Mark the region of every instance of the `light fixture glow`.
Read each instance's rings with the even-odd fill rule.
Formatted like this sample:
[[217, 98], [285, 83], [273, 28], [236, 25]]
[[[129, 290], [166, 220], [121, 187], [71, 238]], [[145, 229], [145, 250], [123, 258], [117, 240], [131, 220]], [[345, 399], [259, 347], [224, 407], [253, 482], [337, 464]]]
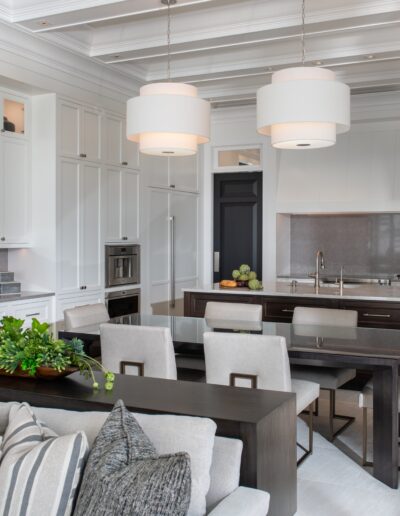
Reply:
[[167, 82], [149, 84], [140, 88], [140, 95], [127, 101], [127, 139], [138, 143], [140, 152], [147, 154], [161, 156], [186, 156], [196, 154], [198, 145], [209, 141], [210, 127], [210, 103], [198, 97], [196, 87], [182, 83], [170, 82], [170, 5], [177, 2], [172, 0], [161, 0], [163, 4], [168, 5], [168, 53]]
[[308, 149], [332, 146], [336, 143], [336, 134], [343, 133], [350, 129], [350, 88], [345, 84], [335, 80], [335, 73], [325, 68], [305, 66], [305, 47], [304, 43], [305, 11], [305, 0], [302, 4], [302, 66], [280, 70], [272, 75], [271, 84], [261, 87], [257, 93], [257, 130], [260, 134], [271, 136], [271, 144], [275, 147], [281, 149]]

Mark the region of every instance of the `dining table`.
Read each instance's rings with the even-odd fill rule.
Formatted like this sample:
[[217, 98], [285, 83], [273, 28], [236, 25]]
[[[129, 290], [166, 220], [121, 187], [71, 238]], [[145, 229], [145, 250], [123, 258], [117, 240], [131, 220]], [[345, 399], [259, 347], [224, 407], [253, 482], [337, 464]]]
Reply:
[[[373, 476], [391, 488], [398, 488], [398, 438], [399, 434], [398, 375], [400, 360], [400, 330], [358, 327], [353, 328], [310, 325], [301, 325], [289, 323], [233, 321], [186, 317], [139, 314], [131, 314], [110, 319], [109, 323], [120, 324], [165, 327], [170, 327], [178, 366], [196, 369], [204, 367], [203, 333], [208, 331], [225, 332], [236, 332], [284, 336], [286, 341], [290, 363], [326, 367], [349, 367], [370, 372], [373, 380]], [[76, 337], [87, 343], [100, 339], [100, 324], [94, 324], [67, 331], [60, 328], [58, 333], [60, 338], [69, 339]]]

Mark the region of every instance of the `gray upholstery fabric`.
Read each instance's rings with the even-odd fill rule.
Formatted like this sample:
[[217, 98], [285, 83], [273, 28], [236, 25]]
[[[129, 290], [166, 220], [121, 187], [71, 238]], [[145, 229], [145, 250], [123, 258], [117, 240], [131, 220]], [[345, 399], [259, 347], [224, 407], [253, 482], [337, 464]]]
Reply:
[[180, 453], [159, 456], [155, 448], [133, 416], [120, 400], [116, 404], [99, 433], [88, 459], [74, 515], [79, 516], [154, 516], [158, 515], [173, 516], [184, 516], [189, 508], [191, 487], [190, 460], [188, 453]]

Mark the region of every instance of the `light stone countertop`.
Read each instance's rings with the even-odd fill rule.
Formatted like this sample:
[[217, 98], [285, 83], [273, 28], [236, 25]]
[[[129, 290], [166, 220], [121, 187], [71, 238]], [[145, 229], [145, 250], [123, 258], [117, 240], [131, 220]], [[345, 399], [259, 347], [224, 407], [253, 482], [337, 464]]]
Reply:
[[219, 293], [236, 295], [240, 294], [266, 296], [283, 296], [319, 298], [346, 299], [377, 301], [387, 301], [400, 302], [400, 286], [382, 286], [378, 284], [369, 284], [353, 286], [344, 286], [343, 296], [340, 296], [338, 285], [320, 287], [319, 294], [316, 295], [313, 284], [300, 283], [294, 288], [288, 283], [277, 281], [279, 282], [263, 283], [263, 290], [252, 291], [246, 288], [220, 288], [218, 284], [204, 288], [185, 288], [182, 292]]
[[27, 291], [23, 291], [19, 293], [5, 294], [0, 295], [0, 304], [13, 302], [18, 301], [26, 301], [41, 298], [51, 297], [56, 294], [52, 292], [39, 292]]

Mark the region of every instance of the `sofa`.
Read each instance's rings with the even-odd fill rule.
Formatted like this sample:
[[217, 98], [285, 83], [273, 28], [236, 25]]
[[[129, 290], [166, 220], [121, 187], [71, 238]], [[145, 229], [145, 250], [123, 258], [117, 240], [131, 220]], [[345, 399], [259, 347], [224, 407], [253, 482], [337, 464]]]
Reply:
[[[267, 492], [256, 489], [239, 486], [241, 455], [243, 446], [240, 440], [215, 436], [211, 448], [211, 466], [209, 470], [209, 487], [206, 498], [206, 514], [213, 516], [265, 516], [268, 512], [270, 496]], [[47, 408], [33, 408], [35, 415], [59, 435], [64, 435], [81, 430], [85, 432], [91, 447], [98, 432], [108, 416], [108, 412], [78, 412]], [[166, 428], [173, 428], [177, 434], [180, 428], [190, 428], [192, 433], [196, 426], [196, 419], [187, 416], [135, 414], [138, 422], [153, 441], [158, 441], [166, 439]], [[11, 403], [0, 403], [0, 441], [8, 423], [8, 416]], [[179, 451], [187, 451], [190, 455], [190, 450], [183, 449]], [[184, 437], [181, 442], [185, 442]]]

